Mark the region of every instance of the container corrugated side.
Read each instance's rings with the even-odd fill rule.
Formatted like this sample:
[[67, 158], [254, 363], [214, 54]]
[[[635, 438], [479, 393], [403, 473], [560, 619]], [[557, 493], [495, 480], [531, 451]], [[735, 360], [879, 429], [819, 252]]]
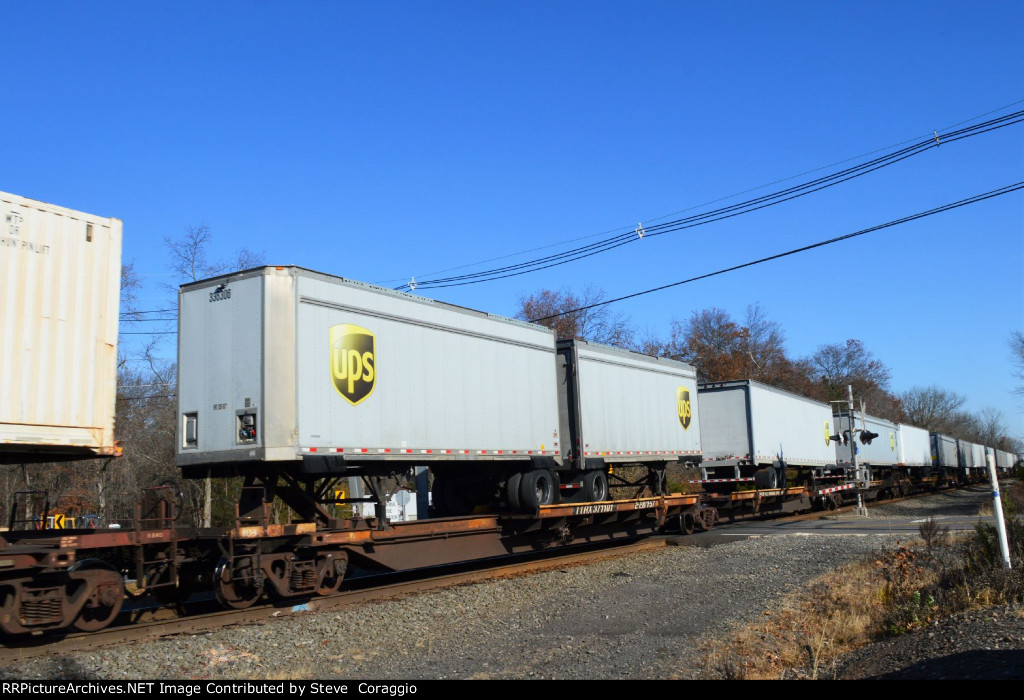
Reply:
[[930, 433], [926, 430], [905, 424], [899, 424], [898, 429], [898, 447], [900, 454], [900, 464], [909, 467], [929, 467], [932, 463]]
[[633, 462], [657, 460], [699, 461], [701, 438], [695, 369], [689, 364], [582, 341], [561, 342], [560, 349], [576, 348], [582, 443], [581, 448], [584, 458], [600, 458], [606, 461]]
[[99, 456], [115, 454], [114, 430], [122, 225], [119, 219], [101, 217], [0, 192], [0, 435], [0, 459], [32, 461], [61, 456]]

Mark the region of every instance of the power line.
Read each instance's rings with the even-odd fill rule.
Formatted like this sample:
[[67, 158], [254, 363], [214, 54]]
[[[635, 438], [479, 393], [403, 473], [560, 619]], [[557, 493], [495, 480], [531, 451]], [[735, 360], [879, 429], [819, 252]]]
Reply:
[[695, 277], [627, 295], [531, 320], [535, 323], [633, 298], [756, 265], [798, 253], [807, 251], [929, 216], [1010, 193], [1024, 188], [1024, 181], [915, 214], [851, 233], [784, 252]]
[[[416, 283], [417, 288], [442, 288], [496, 280], [541, 270], [581, 259], [641, 240], [641, 234], [654, 236], [717, 221], [778, 204], [825, 189], [899, 162], [939, 146], [1024, 121], [1024, 111], [1019, 111], [968, 127], [952, 131], [936, 132], [910, 146], [819, 178], [753, 199], [684, 218], [653, 225], [619, 234], [610, 238], [530, 261], [474, 273], [431, 280], [421, 280]], [[411, 288], [408, 283], [396, 289]]]

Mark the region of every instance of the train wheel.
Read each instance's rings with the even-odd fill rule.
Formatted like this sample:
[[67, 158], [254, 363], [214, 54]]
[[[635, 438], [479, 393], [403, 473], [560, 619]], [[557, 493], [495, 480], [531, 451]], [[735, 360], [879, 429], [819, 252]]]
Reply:
[[236, 570], [244, 575], [236, 578], [226, 558], [222, 558], [215, 569], [214, 578], [214, 591], [217, 599], [223, 606], [234, 609], [244, 609], [253, 605], [263, 594], [263, 579], [261, 573], [251, 570], [251, 559], [249, 566]]
[[584, 473], [583, 480], [584, 500], [589, 502], [604, 501], [608, 499], [609, 489], [607, 477], [603, 470], [593, 470]]
[[123, 575], [111, 566], [99, 560], [86, 559], [73, 566], [68, 573], [89, 572], [78, 579], [78, 584], [91, 588], [89, 596], [77, 617], [72, 624], [78, 631], [91, 632], [100, 630], [108, 626], [119, 614], [123, 605], [125, 593]]
[[679, 516], [679, 524], [681, 532], [687, 535], [693, 534], [695, 527], [695, 517], [690, 513], [684, 513]]
[[519, 512], [521, 509], [520, 490], [523, 473], [517, 471], [509, 476], [506, 482], [506, 498], [509, 508], [513, 512]]
[[15, 585], [0, 587], [0, 631], [9, 636], [13, 636], [24, 633], [25, 629], [21, 625], [18, 620], [19, 597], [20, 585], [15, 583]]
[[553, 474], [545, 469], [537, 469], [525, 473], [522, 477], [520, 487], [520, 507], [528, 512], [535, 512], [543, 505], [551, 505], [554, 501], [555, 488]]
[[343, 553], [329, 553], [323, 558], [327, 559], [323, 563], [316, 590], [317, 595], [329, 595], [338, 591], [342, 584], [347, 567], [347, 554]]

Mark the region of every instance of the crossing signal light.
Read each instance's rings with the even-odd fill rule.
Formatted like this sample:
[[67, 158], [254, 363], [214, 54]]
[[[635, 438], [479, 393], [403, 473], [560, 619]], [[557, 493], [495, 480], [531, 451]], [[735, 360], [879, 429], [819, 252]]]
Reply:
[[843, 431], [842, 436], [842, 441], [844, 446], [848, 445], [849, 444], [850, 436], [850, 431], [846, 430], [848, 431]]
[[872, 440], [878, 437], [878, 434], [870, 431], [862, 430], [860, 434], [860, 439], [863, 444], [871, 444]]

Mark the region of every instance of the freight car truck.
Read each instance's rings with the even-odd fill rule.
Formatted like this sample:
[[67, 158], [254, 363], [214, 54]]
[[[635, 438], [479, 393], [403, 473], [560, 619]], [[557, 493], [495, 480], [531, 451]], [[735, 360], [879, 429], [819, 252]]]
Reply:
[[113, 456], [119, 451], [114, 439], [119, 290], [122, 223], [117, 219], [100, 217], [10, 194], [0, 192], [0, 463], [25, 463]]

